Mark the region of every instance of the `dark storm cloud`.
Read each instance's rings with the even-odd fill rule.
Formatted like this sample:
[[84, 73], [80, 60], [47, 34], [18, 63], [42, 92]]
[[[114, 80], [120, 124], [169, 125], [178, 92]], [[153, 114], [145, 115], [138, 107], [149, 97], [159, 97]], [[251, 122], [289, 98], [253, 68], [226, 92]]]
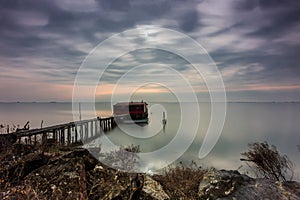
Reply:
[[105, 9], [121, 11], [128, 11], [128, 8], [129, 10], [131, 6], [130, 5], [130, 1], [128, 0], [97, 0], [101, 6]]
[[241, 10], [245, 12], [252, 11], [256, 9], [260, 10], [263, 14], [260, 21], [246, 21], [244, 25], [252, 25], [257, 29], [249, 33], [248, 32], [249, 36], [254, 36], [268, 38], [280, 37], [288, 31], [295, 26], [299, 26], [300, 16], [300, 1], [290, 0], [255, 0], [253, 1], [244, 0], [235, 2], [235, 7], [237, 11]]
[[[183, 1], [161, 0], [155, 1], [123, 0], [97, 0], [103, 14], [99, 16], [96, 20], [96, 24], [99, 30], [104, 31], [116, 31], [120, 32], [126, 28], [133, 27], [139, 24], [151, 24], [156, 21], [163, 20], [167, 20], [174, 21], [180, 26], [176, 27], [171, 27], [183, 31], [191, 31], [197, 28], [198, 22], [198, 15], [196, 10], [194, 6], [201, 1]], [[169, 27], [169, 24], [164, 24], [164, 26]]]
[[[266, 0], [246, 1], [233, 1], [231, 13], [227, 21], [225, 15], [223, 21], [229, 24], [206, 35], [213, 40], [215, 38], [225, 38], [230, 37], [232, 42], [225, 46], [219, 46], [214, 49], [210, 53], [213, 58], [219, 65], [219, 67], [225, 74], [230, 71], [232, 72], [230, 78], [226, 79], [225, 84], [232, 85], [276, 85], [278, 86], [283, 85], [287, 86], [298, 85], [300, 74], [300, 70], [299, 66], [300, 60], [299, 52], [300, 48], [300, 35], [296, 33], [300, 30], [300, 1]], [[239, 43], [245, 44], [240, 50]], [[299, 93], [295, 96], [299, 97]]]
[[92, 47], [109, 35], [105, 35], [99, 38], [100, 33], [106, 33], [110, 34], [132, 28], [139, 24], [148, 23], [165, 18], [174, 18], [180, 22], [180, 27], [184, 30], [192, 30], [196, 27], [197, 13], [189, 8], [189, 13], [185, 10], [176, 12], [176, 16], [172, 14], [173, 4], [180, 6], [178, 3], [168, 0], [154, 1], [150, 1], [108, 0], [98, 0], [94, 11], [85, 12], [85, 5], [82, 1], [82, 11], [61, 8], [61, 1], [54, 1], [46, 0], [40, 1], [30, 0], [26, 1], [18, 0], [4, 0], [0, 2], [0, 29], [1, 55], [6, 57], [27, 56], [45, 53], [52, 51], [53, 56], [61, 57], [63, 55], [66, 57], [71, 56], [72, 60], [77, 58], [76, 56], [85, 54], [88, 52], [76, 50], [72, 50], [72, 44], [68, 48], [63, 44], [59, 44], [60, 40], [70, 39], [73, 43], [88, 42]]
[[198, 15], [197, 11], [192, 11], [188, 12], [184, 14], [181, 22], [180, 23], [180, 28], [184, 31], [188, 32], [192, 31], [197, 28], [199, 24], [198, 21]]
[[298, 26], [298, 24], [300, 20], [300, 13], [299, 11], [300, 5], [299, 3], [298, 7], [289, 9], [288, 10], [284, 10], [280, 12], [266, 16], [271, 22], [270, 24], [264, 25], [259, 29], [248, 34], [251, 36], [274, 38], [282, 36], [282, 34], [286, 34], [289, 30], [289, 28], [293, 28], [294, 26]]
[[[68, 55], [74, 56], [82, 55], [85, 53], [70, 49], [65, 46], [57, 44], [58, 40], [63, 37], [73, 37], [70, 23], [78, 19], [72, 17], [72, 14], [61, 10], [51, 1], [11, 1], [1, 1], [0, 6], [1, 13], [0, 24], [0, 38], [1, 46], [0, 55], [6, 58], [13, 57], [20, 57], [25, 56], [29, 59], [37, 58], [39, 55], [55, 57], [59, 55], [69, 56]], [[51, 35], [56, 35], [56, 38], [52, 38]], [[26, 66], [30, 68], [32, 66]]]
[[[257, 83], [262, 84], [274, 83], [283, 84], [288, 84], [300, 82], [299, 81], [300, 70], [299, 65], [300, 59], [297, 53], [300, 51], [300, 47], [286, 46], [285, 47], [281, 46], [282, 53], [278, 54], [272, 54], [266, 53], [268, 46], [263, 48], [237, 53], [234, 54], [221, 49], [211, 53], [211, 55], [215, 61], [223, 61], [219, 66], [221, 70], [234, 65], [240, 67], [247, 67], [247, 73], [237, 73], [227, 82], [253, 84]], [[258, 72], [255, 68], [258, 64], [261, 68]]]
[[234, 2], [234, 8], [235, 8], [239, 10], [246, 10], [244, 11], [252, 10], [258, 7], [262, 9], [272, 9], [280, 7], [286, 7], [286, 6], [290, 7], [298, 3], [297, 1], [293, 0], [249, 0], [238, 0]]

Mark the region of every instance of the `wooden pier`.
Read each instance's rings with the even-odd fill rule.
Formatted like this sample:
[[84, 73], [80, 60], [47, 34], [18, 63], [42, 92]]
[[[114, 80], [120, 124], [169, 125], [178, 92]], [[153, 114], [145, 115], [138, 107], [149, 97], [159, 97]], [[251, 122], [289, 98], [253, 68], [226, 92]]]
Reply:
[[69, 145], [75, 143], [86, 143], [95, 139], [100, 136], [104, 133], [109, 131], [114, 128], [116, 124], [113, 117], [102, 118], [98, 117], [94, 119], [92, 119], [79, 121], [75, 122], [71, 122], [47, 127], [38, 129], [24, 130], [20, 130], [10, 134], [17, 135], [17, 140], [20, 142], [24, 140], [25, 142], [30, 144], [35, 143], [41, 142], [43, 144], [50, 140], [58, 143], [62, 145]]

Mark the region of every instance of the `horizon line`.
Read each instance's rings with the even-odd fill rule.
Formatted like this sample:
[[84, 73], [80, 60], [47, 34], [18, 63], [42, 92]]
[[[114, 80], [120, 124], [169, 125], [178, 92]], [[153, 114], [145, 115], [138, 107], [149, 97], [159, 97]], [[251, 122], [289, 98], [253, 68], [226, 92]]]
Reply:
[[[226, 103], [300, 103], [300, 101], [277, 101], [272, 100], [268, 101], [226, 101]], [[0, 101], [0, 103], [74, 103], [71, 101]], [[97, 101], [93, 102], [83, 101], [81, 102], [76, 102], [79, 103], [110, 103], [110, 101]], [[178, 103], [180, 102], [172, 101], [147, 101], [150, 102], [168, 103]], [[211, 103], [211, 101], [198, 101], [198, 103]], [[186, 102], [181, 102], [184, 103], [192, 103], [194, 102], [184, 101]], [[221, 102], [219, 103], [223, 103], [223, 101], [215, 101], [216, 103]]]

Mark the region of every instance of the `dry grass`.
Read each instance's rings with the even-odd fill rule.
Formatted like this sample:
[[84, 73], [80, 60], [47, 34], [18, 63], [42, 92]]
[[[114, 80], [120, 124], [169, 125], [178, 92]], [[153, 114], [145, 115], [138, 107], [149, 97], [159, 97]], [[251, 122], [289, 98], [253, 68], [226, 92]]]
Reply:
[[165, 171], [163, 175], [154, 175], [153, 178], [159, 182], [161, 183], [165, 190], [171, 198], [172, 199], [198, 199], [198, 190], [199, 184], [203, 178], [204, 174], [209, 170], [196, 166], [194, 162], [192, 167], [185, 167], [181, 165], [175, 167], [171, 167]]
[[138, 165], [139, 159], [138, 153], [140, 152], [140, 146], [130, 145], [128, 146], [120, 146], [119, 149], [106, 153], [100, 156], [105, 158], [102, 161], [110, 166], [112, 166], [116, 169], [123, 171], [129, 172], [134, 171], [135, 167]]
[[270, 145], [266, 142], [256, 143], [249, 144], [249, 151], [240, 154], [245, 157], [240, 160], [248, 162], [250, 167], [255, 171], [257, 175], [266, 178], [277, 181], [286, 181], [288, 176], [291, 180], [293, 177], [293, 165], [286, 155], [281, 155], [277, 149], [274, 145]]

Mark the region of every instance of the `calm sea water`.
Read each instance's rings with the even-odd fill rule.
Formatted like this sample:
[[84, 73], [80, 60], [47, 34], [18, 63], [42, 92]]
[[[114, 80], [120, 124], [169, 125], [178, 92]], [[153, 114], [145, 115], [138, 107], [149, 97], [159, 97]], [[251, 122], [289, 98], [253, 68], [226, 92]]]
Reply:
[[[205, 167], [213, 166], [217, 168], [236, 169], [243, 165], [241, 170], [246, 172], [247, 168], [244, 163], [240, 161], [241, 153], [246, 151], [248, 143], [259, 141], [266, 141], [271, 144], [274, 144], [280, 152], [286, 154], [295, 165], [295, 179], [300, 180], [300, 153], [297, 145], [300, 145], [300, 103], [228, 103], [226, 118], [222, 133], [217, 143], [208, 156], [203, 159], [198, 159], [198, 153], [207, 129], [210, 119], [210, 103], [199, 103], [201, 117], [196, 137], [187, 150], [176, 162], [182, 161], [186, 164], [192, 160]], [[141, 151], [145, 153], [154, 151], [162, 148], [172, 141], [176, 134], [181, 134], [183, 141], [186, 135], [191, 134], [192, 130], [188, 128], [181, 133], [177, 133], [181, 119], [181, 114], [180, 105], [176, 103], [149, 103], [151, 120], [148, 126], [125, 125], [123, 129], [117, 128], [105, 135], [114, 145], [128, 145], [133, 144], [140, 145]], [[72, 104], [68, 103], [0, 103], [0, 124], [25, 126], [23, 125], [30, 120], [30, 127], [35, 128], [40, 127], [42, 119], [45, 126], [73, 121]], [[96, 103], [96, 113], [82, 105], [83, 116], [87, 117], [95, 115], [106, 116], [111, 116], [111, 105], [108, 103]], [[153, 159], [145, 165], [163, 165], [165, 155], [152, 158]], [[97, 144], [101, 145], [103, 150], [110, 151], [110, 145], [106, 145], [105, 140], [101, 137], [93, 142], [93, 145]], [[167, 116], [167, 124], [164, 129], [161, 124], [163, 110]], [[197, 123], [193, 118], [187, 120], [192, 124]], [[185, 103], [184, 107], [189, 107], [189, 103]], [[180, 151], [180, 144], [178, 144], [178, 151]], [[133, 136], [125, 133], [130, 132]], [[172, 152], [167, 152], [167, 154], [172, 154]], [[174, 153], [177, 149], [173, 149]]]

